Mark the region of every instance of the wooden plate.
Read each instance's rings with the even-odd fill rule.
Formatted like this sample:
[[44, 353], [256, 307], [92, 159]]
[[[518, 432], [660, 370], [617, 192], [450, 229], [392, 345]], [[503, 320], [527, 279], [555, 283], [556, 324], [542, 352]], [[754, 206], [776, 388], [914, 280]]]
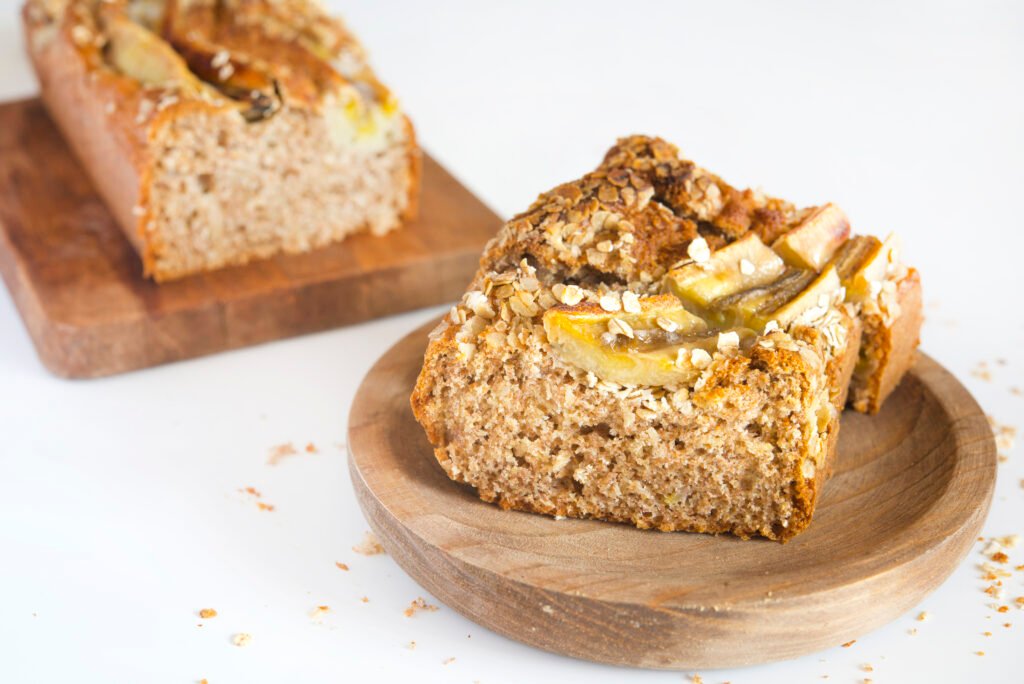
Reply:
[[988, 509], [995, 481], [996, 455], [992, 433], [977, 403], [951, 374], [924, 354], [876, 417], [847, 412], [843, 417], [836, 472], [825, 488], [811, 527], [787, 544], [722, 536], [645, 531], [598, 521], [563, 520], [504, 510], [478, 500], [471, 488], [451, 482], [437, 464], [425, 436], [410, 412], [409, 397], [421, 365], [428, 326], [404, 338], [373, 367], [356, 395], [349, 423], [350, 473], [361, 507], [386, 549], [409, 574], [442, 601], [478, 623], [511, 638], [564, 655], [613, 664], [660, 668], [716, 668], [783, 660], [843, 643], [898, 617], [937, 587], [963, 559], [976, 537]]
[[45, 366], [60, 377], [93, 377], [123, 372], [371, 319], [457, 299], [474, 273], [484, 244], [498, 231], [502, 220], [426, 154], [418, 219], [383, 237], [360, 235], [307, 254], [283, 256], [158, 285], [142, 277], [141, 261], [115, 223], [38, 99], [0, 104], [0, 271]]

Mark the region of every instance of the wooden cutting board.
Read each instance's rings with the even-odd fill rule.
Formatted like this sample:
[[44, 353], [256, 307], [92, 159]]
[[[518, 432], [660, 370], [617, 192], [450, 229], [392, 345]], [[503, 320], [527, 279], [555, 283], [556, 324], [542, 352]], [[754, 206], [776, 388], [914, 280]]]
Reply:
[[972, 547], [989, 507], [996, 475], [996, 452], [991, 430], [977, 403], [951, 374], [924, 354], [876, 417], [847, 412], [842, 417], [836, 472], [826, 485], [810, 528], [786, 544], [724, 536], [648, 531], [599, 521], [563, 520], [502, 509], [478, 500], [473, 489], [450, 481], [437, 463], [421, 428], [410, 413], [409, 398], [422, 361], [429, 325], [406, 337], [375, 365], [356, 394], [349, 422], [350, 473], [362, 510], [388, 552], [418, 582], [445, 603], [480, 624], [509, 637], [560, 654], [612, 664], [673, 669], [734, 667], [790, 658], [845, 643], [909, 611], [947, 578]]
[[335, 327], [458, 299], [475, 270], [484, 245], [502, 225], [499, 217], [426, 154], [424, 160], [420, 218], [383, 237], [358, 236], [308, 254], [284, 256], [161, 285], [143, 279], [141, 262], [94, 191], [89, 180], [37, 99], [0, 104], [0, 271], [45, 366], [59, 376], [80, 378], [103, 376]]

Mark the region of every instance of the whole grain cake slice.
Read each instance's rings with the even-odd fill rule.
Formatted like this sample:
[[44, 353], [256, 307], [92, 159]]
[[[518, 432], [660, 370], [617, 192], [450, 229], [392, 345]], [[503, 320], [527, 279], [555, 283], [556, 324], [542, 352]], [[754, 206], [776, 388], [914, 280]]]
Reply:
[[126, 235], [142, 256], [145, 272], [159, 282], [285, 252], [304, 252], [361, 231], [384, 234], [415, 213], [420, 163], [412, 126], [367, 63], [363, 48], [341, 22], [327, 15], [315, 0], [27, 0], [23, 14], [29, 54], [40, 80], [44, 101]]
[[784, 541], [806, 528], [834, 459], [841, 411], [848, 401], [857, 410], [875, 412], [912, 362], [920, 325], [920, 282], [916, 271], [900, 265], [895, 240], [851, 235], [847, 217], [833, 204], [801, 209], [751, 190], [738, 190], [679, 156], [678, 149], [660, 139], [636, 136], [620, 140], [594, 172], [542, 194], [529, 210], [509, 221], [485, 250], [479, 270], [464, 297], [432, 334], [411, 404], [448, 476], [475, 487], [482, 499], [525, 511], [627, 522], [642, 528], [756, 535]]

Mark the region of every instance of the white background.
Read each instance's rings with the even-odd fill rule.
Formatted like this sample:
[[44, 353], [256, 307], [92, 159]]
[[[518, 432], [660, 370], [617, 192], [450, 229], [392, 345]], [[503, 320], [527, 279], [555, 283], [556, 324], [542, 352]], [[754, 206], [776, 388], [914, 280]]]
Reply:
[[[1024, 3], [887, 3], [389, 2], [378, 0], [340, 7], [417, 124], [422, 143], [504, 217], [527, 206], [538, 192], [592, 168], [617, 135], [653, 132], [678, 143], [685, 154], [737, 184], [756, 184], [799, 203], [839, 202], [860, 231], [902, 233], [908, 260], [923, 272], [927, 315], [922, 348], [954, 371], [998, 422], [1021, 425], [1024, 356], [1021, 307], [1024, 179]], [[342, 448], [350, 404], [361, 377], [384, 349], [441, 310], [426, 310], [345, 329], [103, 380], [68, 383], [43, 370], [7, 293], [0, 294], [0, 681], [7, 682], [350, 682], [680, 682], [687, 674], [609, 668], [539, 652], [481, 629], [446, 607], [407, 620], [402, 609], [423, 592], [386, 556], [362, 557], [350, 551], [366, 529], [348, 481]], [[1024, 609], [995, 615], [981, 589], [977, 551], [922, 607], [932, 618], [919, 624], [914, 611], [853, 645], [765, 667], [701, 673], [705, 682], [857, 682], [1004, 682], [1024, 679]], [[1001, 468], [986, 535], [1024, 533], [1024, 454], [1016, 447]], [[22, 52], [14, 1], [0, 2], [0, 99], [32, 95], [36, 87]], [[321, 452], [266, 465], [270, 447], [287, 441], [316, 443]], [[244, 486], [256, 486], [276, 511], [259, 511]], [[254, 636], [248, 648], [232, 646], [231, 635], [242, 630]], [[1009, 581], [1009, 598], [1024, 594], [1021, 572]], [[983, 360], [994, 374], [988, 382], [970, 374]], [[317, 604], [332, 608], [318, 623], [308, 615]], [[220, 616], [202, 622], [195, 611], [215, 607]], [[1024, 547], [1017, 548], [1011, 562], [1024, 564]]]

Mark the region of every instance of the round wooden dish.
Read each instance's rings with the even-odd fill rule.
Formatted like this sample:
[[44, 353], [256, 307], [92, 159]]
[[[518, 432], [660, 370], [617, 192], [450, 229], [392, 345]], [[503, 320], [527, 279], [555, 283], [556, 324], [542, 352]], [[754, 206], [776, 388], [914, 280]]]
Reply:
[[951, 374], [923, 354], [878, 416], [868, 417], [848, 411], [843, 417], [836, 472], [826, 486], [810, 528], [787, 544], [709, 535], [645, 531], [600, 521], [557, 520], [534, 514], [506, 511], [478, 500], [473, 489], [450, 481], [436, 462], [423, 432], [410, 413], [409, 396], [422, 363], [427, 327], [410, 334], [378, 360], [358, 391], [349, 422], [350, 473], [361, 507], [384, 546], [403, 569], [438, 598], [476, 622], [508, 637], [557, 653], [606, 663], [656, 668], [709, 668], [745, 665], [789, 658], [844, 643], [901, 615], [939, 585], [967, 554], [982, 524], [993, 492], [997, 460], [991, 431], [977, 403]]

